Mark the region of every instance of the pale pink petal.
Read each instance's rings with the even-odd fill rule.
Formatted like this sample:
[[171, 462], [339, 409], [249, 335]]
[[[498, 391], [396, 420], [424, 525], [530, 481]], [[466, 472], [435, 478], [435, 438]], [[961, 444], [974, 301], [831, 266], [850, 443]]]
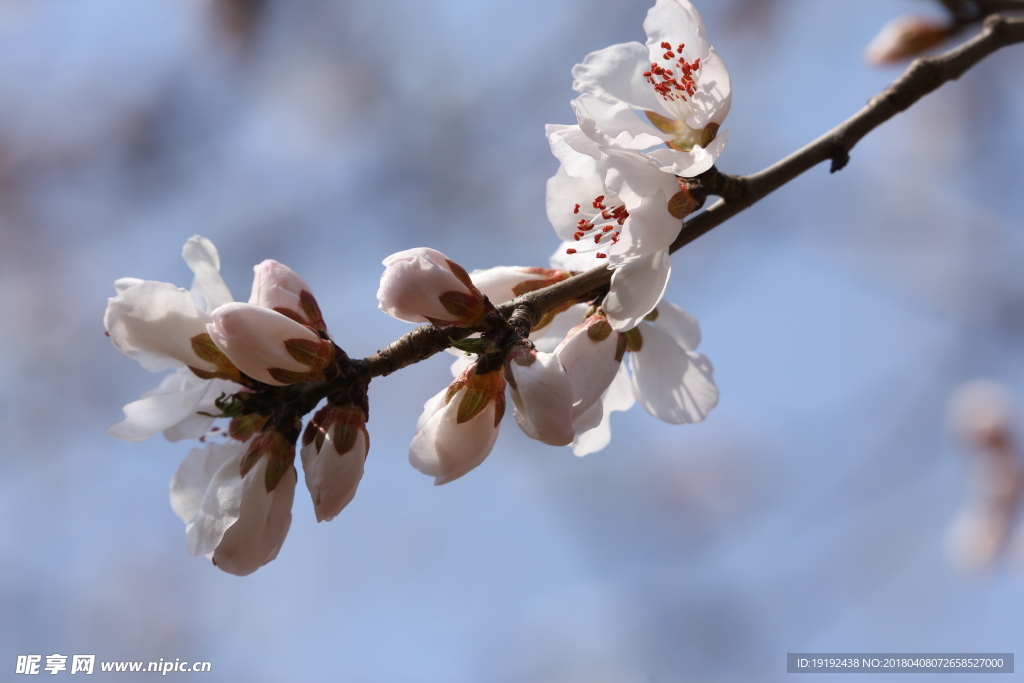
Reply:
[[475, 270], [469, 273], [474, 284], [493, 304], [497, 305], [512, 300], [516, 296], [513, 290], [516, 286], [528, 281], [544, 279], [549, 276], [543, 273], [529, 272], [527, 268], [516, 266], [500, 266], [492, 268]]
[[216, 406], [215, 401], [222, 396], [235, 394], [243, 390], [242, 386], [230, 381], [221, 379], [206, 381], [206, 392], [192, 413], [180, 421], [163, 430], [163, 437], [172, 443], [186, 439], [199, 438], [207, 434], [215, 419], [208, 415], [219, 415], [222, 411]]
[[570, 330], [584, 321], [588, 307], [588, 304], [576, 304], [567, 310], [556, 315], [550, 324], [531, 333], [531, 340], [538, 351], [548, 353], [552, 352], [563, 341]]
[[353, 500], [363, 473], [367, 450], [366, 437], [360, 429], [357, 434], [355, 442], [351, 449], [342, 454], [337, 451], [331, 436], [334, 430], [328, 430], [318, 454], [315, 442], [309, 444], [300, 450], [305, 482], [312, 498], [315, 514], [318, 522], [332, 520]]
[[595, 403], [607, 388], [618, 371], [621, 359], [617, 358], [618, 346], [618, 333], [612, 332], [600, 342], [590, 338], [586, 328], [568, 335], [553, 352], [561, 363], [569, 377], [571, 383], [573, 396], [573, 419], [577, 418]]
[[383, 261], [385, 268], [377, 294], [380, 310], [397, 319], [414, 323], [430, 322], [429, 318], [455, 324], [455, 316], [447, 310], [441, 302], [440, 297], [449, 292], [458, 292], [471, 295], [475, 293], [453, 274], [447, 256], [433, 249], [425, 248], [415, 248], [393, 254]]
[[279, 386], [286, 384], [272, 377], [269, 370], [274, 368], [297, 372], [309, 372], [311, 367], [301, 363], [290, 355], [285, 345], [286, 340], [301, 340], [319, 344], [323, 341], [310, 329], [275, 311], [252, 304], [233, 302], [213, 310], [207, 330], [216, 345], [240, 371], [264, 383]]

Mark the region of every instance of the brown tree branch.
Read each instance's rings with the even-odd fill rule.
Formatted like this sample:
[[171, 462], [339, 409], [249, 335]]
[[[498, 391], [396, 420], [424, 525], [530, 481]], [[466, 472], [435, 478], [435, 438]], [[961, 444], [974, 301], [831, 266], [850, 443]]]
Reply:
[[[869, 132], [949, 81], [955, 80], [991, 53], [1012, 44], [1024, 42], [1024, 20], [992, 15], [985, 20], [982, 31], [973, 38], [943, 54], [914, 60], [900, 77], [853, 116], [788, 157], [757, 173], [744, 177], [721, 174], [715, 169], [697, 178], [720, 198], [714, 205], [684, 222], [680, 233], [669, 249], [673, 253], [698, 238], [823, 161], [831, 160], [831, 173], [840, 170], [848, 163], [850, 150]], [[605, 267], [597, 267], [548, 287], [528, 293], [498, 307], [499, 313], [525, 332], [548, 311], [563, 303], [598, 295], [610, 282], [613, 272]], [[472, 332], [464, 329], [421, 326], [405, 335], [377, 353], [357, 362], [367, 377], [383, 376], [449, 348], [451, 339], [463, 339]], [[1015, 9], [1021, 6], [1016, 0], [988, 0], [986, 7], [997, 4]]]

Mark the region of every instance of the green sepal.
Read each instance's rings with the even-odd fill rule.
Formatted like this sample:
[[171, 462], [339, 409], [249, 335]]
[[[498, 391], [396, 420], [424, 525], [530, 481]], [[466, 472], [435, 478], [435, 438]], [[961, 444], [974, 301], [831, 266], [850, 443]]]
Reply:
[[467, 391], [463, 396], [458, 408], [457, 415], [457, 424], [462, 424], [470, 420], [479, 414], [485, 409], [491, 398], [491, 394], [488, 392], [470, 385]]
[[623, 333], [622, 333], [626, 341], [628, 350], [632, 352], [637, 352], [641, 351], [643, 343], [642, 334], [638, 328], [634, 328]]
[[487, 348], [490, 343], [488, 340], [481, 338], [474, 338], [459, 340], [449, 338], [452, 347], [462, 351], [468, 354], [482, 354], [487, 352]]
[[587, 327], [587, 335], [592, 341], [601, 342], [609, 337], [613, 330], [607, 320], [602, 318]]

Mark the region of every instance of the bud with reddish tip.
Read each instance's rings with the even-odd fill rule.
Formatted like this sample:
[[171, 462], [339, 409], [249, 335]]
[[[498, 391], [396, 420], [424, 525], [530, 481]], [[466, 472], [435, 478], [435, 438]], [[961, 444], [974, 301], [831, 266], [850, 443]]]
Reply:
[[400, 320], [416, 323], [428, 322], [437, 325], [455, 325], [469, 327], [476, 325], [489, 312], [484, 297], [463, 268], [438, 251], [427, 248], [415, 248], [391, 255], [382, 262], [386, 266], [377, 295], [380, 310]]
[[550, 445], [563, 446], [571, 443], [575, 435], [573, 425], [573, 391], [568, 375], [556, 355], [537, 351], [525, 342], [520, 342], [513, 349], [508, 358], [505, 369], [505, 375], [511, 390], [515, 418], [521, 429], [530, 437]]
[[206, 326], [210, 336], [216, 345], [241, 371], [257, 380], [268, 384], [280, 386], [302, 381], [323, 379], [323, 370], [334, 358], [333, 344], [305, 326], [278, 312], [254, 304], [228, 303], [214, 310], [211, 315], [212, 322]]
[[320, 309], [311, 292], [311, 288], [292, 270], [279, 262], [269, 259], [254, 267], [254, 280], [249, 303], [276, 311], [297, 322], [323, 332], [327, 331]]
[[865, 59], [869, 64], [880, 65], [893, 63], [922, 53], [940, 44], [950, 37], [952, 28], [949, 24], [936, 19], [922, 16], [905, 15], [894, 19], [885, 25], [867, 47], [865, 51]]
[[494, 371], [477, 375], [477, 363], [468, 367], [459, 378], [425, 404], [425, 409], [417, 424], [418, 431], [410, 446], [410, 463], [422, 473], [435, 477], [435, 485], [445, 484], [462, 476], [481, 464], [490, 452], [496, 440], [501, 419], [505, 409], [505, 380], [502, 372]]
[[597, 402], [614, 379], [626, 350], [626, 336], [614, 332], [604, 313], [598, 313], [590, 316], [581, 324], [571, 329], [565, 338], [553, 352], [567, 373], [572, 387], [573, 402], [572, 419], [577, 419]]
[[319, 411], [308, 424], [303, 437], [303, 447], [300, 452], [307, 487], [312, 497], [317, 522], [333, 520], [353, 499], [364, 470], [364, 464], [369, 446], [369, 435], [365, 427], [365, 414], [362, 408], [350, 405], [334, 406], [329, 404]]

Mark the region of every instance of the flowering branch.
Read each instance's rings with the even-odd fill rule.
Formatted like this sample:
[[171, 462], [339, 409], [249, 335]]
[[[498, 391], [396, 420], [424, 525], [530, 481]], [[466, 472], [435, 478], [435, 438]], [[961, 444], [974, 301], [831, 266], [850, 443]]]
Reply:
[[[689, 0], [656, 0], [644, 23], [647, 42], [620, 43], [591, 53], [573, 68], [577, 125], [548, 125], [547, 141], [562, 167], [547, 183], [547, 215], [561, 241], [549, 268], [506, 266], [469, 272], [437, 250], [420, 246], [388, 256], [376, 298], [381, 312], [419, 327], [367, 358], [351, 359], [331, 335], [310, 287], [293, 270], [271, 259], [257, 265], [249, 302], [234, 301], [219, 272], [220, 257], [212, 242], [198, 235], [187, 241], [182, 256], [195, 275], [191, 292], [167, 283], [126, 278], [117, 281], [103, 321], [114, 346], [152, 372], [175, 368], [157, 388], [124, 407], [125, 420], [109, 428], [113, 436], [138, 442], [160, 432], [168, 439], [227, 437], [190, 452], [171, 481], [171, 506], [185, 523], [190, 553], [206, 555], [222, 570], [244, 576], [275, 558], [287, 533], [298, 475], [293, 463], [298, 452], [317, 521], [331, 520], [354, 498], [370, 447], [368, 383], [452, 347], [466, 353], [451, 366], [455, 380], [426, 402], [409, 449], [410, 464], [443, 485], [480, 466], [494, 446], [509, 398], [517, 425], [532, 439], [584, 455], [610, 443], [610, 414], [638, 403], [651, 415], [671, 424], [700, 423], [719, 402], [711, 361], [696, 351], [702, 336], [696, 319], [663, 298], [671, 272], [671, 254], [826, 159], [835, 173], [848, 163], [851, 150], [866, 134], [1001, 47], [1024, 40], [1024, 19], [988, 16], [980, 35], [943, 55], [914, 61], [904, 74], [853, 117], [773, 166], [747, 177], [723, 174], [714, 166], [729, 136], [721, 127], [731, 107], [731, 83], [723, 62], [709, 42], [701, 17]], [[869, 49], [870, 59], [887, 62], [934, 47], [970, 19], [951, 5], [952, 22], [940, 25], [912, 18], [887, 26]], [[979, 0], [968, 6], [976, 20], [995, 3]], [[687, 220], [712, 195], [720, 198], [713, 206]]]
[[[902, 75], [856, 114], [788, 157], [749, 177], [722, 174], [714, 167], [689, 182], [703, 184], [708, 194], [720, 197], [712, 206], [686, 221], [669, 249], [674, 253], [820, 163], [831, 159], [830, 172], [840, 171], [848, 162], [850, 150], [869, 132], [949, 81], [955, 80], [987, 56], [1004, 47], [1024, 41], [1024, 20], [992, 15], [985, 20], [983, 29], [977, 36], [944, 54], [914, 60]], [[498, 307], [498, 312], [520, 329], [536, 324], [545, 313], [566, 302], [595, 297], [608, 287], [613, 271], [604, 266], [599, 266], [547, 287], [523, 295]], [[462, 339], [470, 334], [469, 329], [422, 327], [410, 332], [372, 356], [364, 359], [370, 376], [387, 375], [401, 368], [423, 360], [451, 346], [450, 339]]]

